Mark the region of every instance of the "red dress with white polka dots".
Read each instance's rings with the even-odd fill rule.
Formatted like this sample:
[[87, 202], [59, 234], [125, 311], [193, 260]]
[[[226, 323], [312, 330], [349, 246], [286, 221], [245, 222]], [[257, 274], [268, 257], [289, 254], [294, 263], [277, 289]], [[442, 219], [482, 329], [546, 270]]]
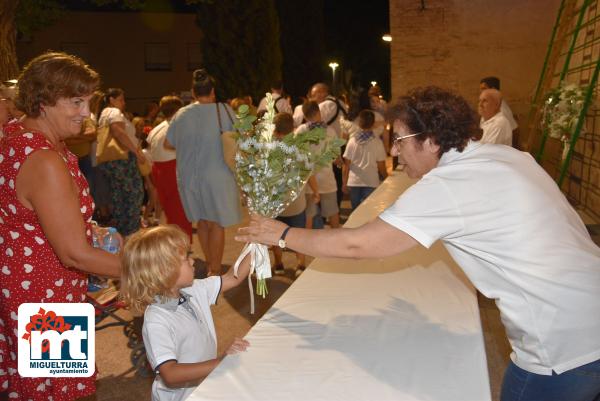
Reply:
[[[9, 400], [50, 400], [54, 401], [71, 400], [95, 393], [95, 375], [89, 378], [23, 378], [17, 372], [17, 313], [20, 303], [59, 303], [84, 301], [87, 289], [87, 275], [80, 271], [63, 265], [55, 253], [44, 234], [35, 212], [24, 207], [17, 198], [15, 188], [16, 177], [21, 166], [32, 153], [44, 149], [55, 150], [54, 146], [41, 134], [28, 131], [17, 121], [4, 127], [5, 136], [0, 142], [0, 363], [0, 392], [5, 392]], [[77, 157], [68, 151], [66, 155], [61, 155], [78, 188], [82, 217], [85, 222], [88, 239], [91, 243], [91, 218], [94, 206], [87, 182], [79, 170]]]

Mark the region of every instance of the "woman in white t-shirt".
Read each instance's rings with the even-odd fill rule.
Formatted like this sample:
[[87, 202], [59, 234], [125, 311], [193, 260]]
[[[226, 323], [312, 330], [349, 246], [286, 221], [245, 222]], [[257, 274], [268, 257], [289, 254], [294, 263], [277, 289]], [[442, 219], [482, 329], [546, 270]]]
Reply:
[[239, 229], [238, 241], [273, 245], [284, 239], [287, 248], [317, 257], [378, 258], [399, 254], [419, 244], [428, 248], [436, 241], [440, 240], [477, 289], [488, 298], [494, 299], [499, 309], [513, 353], [504, 377], [501, 401], [567, 400], [572, 401], [591, 401], [600, 396], [600, 249], [592, 240], [580, 218], [553, 180], [530, 155], [507, 146], [481, 143], [473, 139], [477, 132], [477, 116], [464, 98], [438, 87], [415, 88], [390, 110], [395, 134], [394, 146], [408, 176], [418, 180], [375, 220], [351, 229], [307, 230], [286, 227], [283, 223], [258, 216], [251, 216], [250, 227]]
[[110, 125], [110, 133], [119, 143], [122, 147], [128, 150], [128, 159], [108, 161], [99, 165], [109, 182], [112, 205], [112, 214], [117, 230], [123, 235], [128, 235], [140, 229], [140, 213], [144, 196], [143, 183], [137, 164], [137, 158], [141, 161], [145, 160], [138, 143], [135, 133], [135, 126], [124, 116], [125, 103], [124, 90], [117, 88], [112, 88], [107, 90], [101, 102], [100, 110], [99, 127]]

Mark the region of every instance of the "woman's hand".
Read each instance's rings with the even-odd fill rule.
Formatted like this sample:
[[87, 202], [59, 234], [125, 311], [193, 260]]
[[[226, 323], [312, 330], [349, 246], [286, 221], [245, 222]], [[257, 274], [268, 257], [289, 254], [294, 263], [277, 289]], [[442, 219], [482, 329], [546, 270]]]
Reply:
[[259, 243], [267, 245], [277, 245], [281, 236], [287, 225], [279, 221], [256, 215], [251, 215], [249, 226], [238, 229], [238, 235], [234, 237], [236, 241], [243, 242], [250, 242]]
[[243, 352], [247, 350], [247, 348], [250, 344], [247, 340], [239, 338], [236, 337], [231, 345], [225, 352], [228, 355], [235, 354], [241, 352]]
[[97, 240], [99, 244], [102, 244], [105, 236], [108, 232], [108, 231], [107, 227], [98, 226], [95, 222], [93, 222], [92, 227], [92, 236]]

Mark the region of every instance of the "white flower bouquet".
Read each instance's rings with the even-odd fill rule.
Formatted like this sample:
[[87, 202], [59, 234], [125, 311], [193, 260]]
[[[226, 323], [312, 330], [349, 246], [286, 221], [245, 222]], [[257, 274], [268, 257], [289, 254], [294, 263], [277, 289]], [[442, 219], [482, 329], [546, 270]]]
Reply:
[[[277, 217], [292, 202], [298, 197], [307, 181], [314, 171], [326, 166], [339, 156], [341, 147], [345, 141], [338, 138], [327, 139], [324, 128], [318, 128], [296, 135], [290, 134], [278, 140], [274, 134], [274, 103], [271, 94], [267, 93], [267, 112], [259, 119], [249, 114], [247, 105], [240, 106], [235, 127], [239, 133], [237, 140], [238, 149], [235, 160], [237, 181], [250, 212], [272, 218]], [[251, 264], [250, 273], [255, 272], [257, 280], [257, 294], [264, 298], [268, 292], [265, 279], [272, 277], [268, 248], [263, 244], [248, 243], [233, 267], [236, 275], [239, 265], [247, 254], [251, 254]], [[314, 151], [314, 145], [321, 143], [318, 153]], [[254, 301], [251, 297], [251, 313], [254, 313]], [[249, 276], [249, 286], [252, 293], [252, 283]]]

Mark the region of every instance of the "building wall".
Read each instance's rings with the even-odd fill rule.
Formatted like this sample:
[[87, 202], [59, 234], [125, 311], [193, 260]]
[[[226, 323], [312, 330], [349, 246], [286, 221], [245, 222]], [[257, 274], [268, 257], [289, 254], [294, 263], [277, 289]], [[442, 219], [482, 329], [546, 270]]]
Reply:
[[[561, 0], [390, 0], [390, 28], [393, 39], [391, 45], [392, 97], [397, 97], [413, 87], [430, 84], [451, 88], [467, 98], [474, 107], [477, 103], [479, 82], [481, 77], [493, 75], [501, 78], [501, 91], [516, 116], [524, 126], [529, 110], [529, 102], [535, 91]], [[426, 9], [420, 9], [423, 2]]]
[[[80, 56], [102, 75], [102, 88], [119, 87], [125, 89], [128, 111], [143, 113], [145, 105], [148, 101], [155, 100], [166, 94], [189, 91], [191, 84], [191, 71], [201, 63], [200, 52], [201, 31], [195, 22], [195, 14], [106, 12], [69, 12], [56, 24], [35, 33], [31, 39], [18, 42], [17, 51], [20, 66], [47, 49], [66, 51]], [[148, 65], [152, 68], [162, 68], [165, 70], [148, 70]], [[147, 65], [146, 58], [153, 63]]]

